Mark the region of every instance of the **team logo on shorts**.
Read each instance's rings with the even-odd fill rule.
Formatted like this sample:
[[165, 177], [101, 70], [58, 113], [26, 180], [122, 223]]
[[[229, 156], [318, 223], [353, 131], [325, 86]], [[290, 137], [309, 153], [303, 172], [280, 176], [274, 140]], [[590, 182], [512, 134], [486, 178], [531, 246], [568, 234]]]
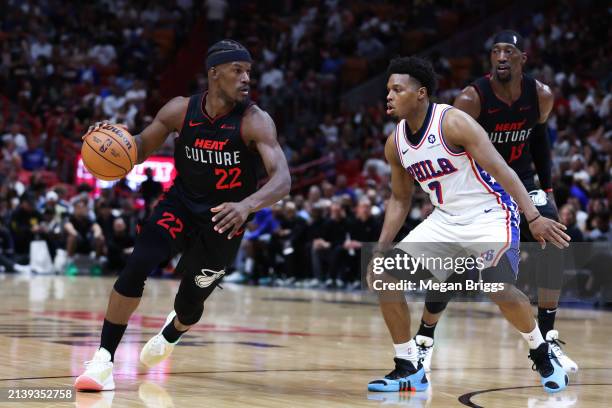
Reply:
[[195, 282], [198, 287], [203, 288], [209, 287], [214, 281], [222, 277], [225, 273], [224, 269], [219, 271], [215, 271], [210, 269], [202, 268], [201, 273], [195, 276]]
[[434, 134], [430, 134], [428, 137], [428, 141], [431, 145], [432, 144], [435, 142], [436, 138]]

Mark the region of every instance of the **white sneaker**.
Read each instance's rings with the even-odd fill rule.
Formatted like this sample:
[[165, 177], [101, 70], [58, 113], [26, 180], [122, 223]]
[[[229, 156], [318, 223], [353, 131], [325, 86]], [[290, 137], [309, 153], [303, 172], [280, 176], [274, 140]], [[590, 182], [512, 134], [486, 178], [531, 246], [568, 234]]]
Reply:
[[13, 267], [14, 270], [20, 274], [29, 275], [32, 273], [31, 267], [28, 265], [23, 265], [16, 263], [15, 263]]
[[176, 343], [179, 342], [171, 343], [166, 340], [162, 334], [163, 329], [170, 323], [171, 323], [176, 315], [174, 309], [168, 316], [160, 332], [149, 340], [142, 349], [140, 355], [140, 361], [146, 366], [150, 368], [156, 365], [167, 358], [172, 352]]
[[561, 365], [564, 370], [568, 373], [574, 373], [578, 371], [578, 367], [576, 363], [567, 356], [563, 351], [559, 343], [564, 344], [566, 343], [560, 340], [559, 339], [559, 334], [557, 330], [550, 330], [546, 335], [546, 340], [549, 344], [552, 351]]
[[223, 279], [223, 283], [236, 283], [240, 284], [241, 283], [245, 283], [247, 280], [247, 276], [243, 273], [239, 271], [236, 271], [229, 275], [230, 276], [225, 276]]
[[113, 390], [115, 389], [115, 385], [112, 374], [113, 364], [110, 353], [105, 348], [99, 348], [94, 355], [93, 359], [85, 362], [86, 371], [75, 380], [74, 387], [79, 391], [100, 391]]
[[431, 361], [433, 353], [434, 344], [434, 340], [430, 337], [419, 335], [415, 335], [415, 342], [418, 348], [417, 352], [419, 361], [421, 361], [423, 365], [425, 372], [429, 373], [431, 370]]

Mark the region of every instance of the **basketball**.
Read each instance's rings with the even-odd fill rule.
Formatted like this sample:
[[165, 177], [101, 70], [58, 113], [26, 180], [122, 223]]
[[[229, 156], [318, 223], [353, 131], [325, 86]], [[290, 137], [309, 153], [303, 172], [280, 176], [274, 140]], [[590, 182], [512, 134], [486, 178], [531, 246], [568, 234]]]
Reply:
[[85, 136], [81, 150], [83, 162], [88, 171], [94, 175], [98, 179], [110, 181], [120, 179], [126, 176], [132, 169], [136, 163], [137, 157], [137, 148], [133, 137], [126, 129], [121, 126], [112, 124], [104, 124], [96, 130]]

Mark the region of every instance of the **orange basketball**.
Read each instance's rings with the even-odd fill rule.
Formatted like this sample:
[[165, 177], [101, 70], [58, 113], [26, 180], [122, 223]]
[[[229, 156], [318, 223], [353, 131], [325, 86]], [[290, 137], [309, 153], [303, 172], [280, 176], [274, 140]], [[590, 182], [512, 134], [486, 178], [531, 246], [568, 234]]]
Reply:
[[134, 138], [126, 129], [118, 125], [110, 124], [103, 124], [100, 128], [90, 133], [84, 138], [81, 153], [84, 164], [88, 171], [94, 175], [98, 179], [110, 181], [120, 179], [126, 176], [132, 169], [136, 163], [137, 157], [137, 149]]

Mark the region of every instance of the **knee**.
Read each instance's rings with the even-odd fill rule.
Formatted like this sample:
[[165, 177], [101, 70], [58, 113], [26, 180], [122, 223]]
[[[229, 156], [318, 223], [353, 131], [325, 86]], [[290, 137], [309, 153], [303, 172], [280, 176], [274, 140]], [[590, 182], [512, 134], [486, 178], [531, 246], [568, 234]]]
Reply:
[[146, 234], [143, 232], [136, 244], [134, 250], [127, 260], [125, 266], [119, 276], [114, 286], [115, 290], [122, 295], [129, 297], [141, 297], [144, 290], [145, 281], [150, 273], [163, 262], [169, 258], [171, 251], [167, 240], [154, 234]]
[[129, 297], [142, 297], [148, 272], [138, 268], [128, 259], [126, 266], [124, 267], [114, 285], [115, 291], [124, 296]]

